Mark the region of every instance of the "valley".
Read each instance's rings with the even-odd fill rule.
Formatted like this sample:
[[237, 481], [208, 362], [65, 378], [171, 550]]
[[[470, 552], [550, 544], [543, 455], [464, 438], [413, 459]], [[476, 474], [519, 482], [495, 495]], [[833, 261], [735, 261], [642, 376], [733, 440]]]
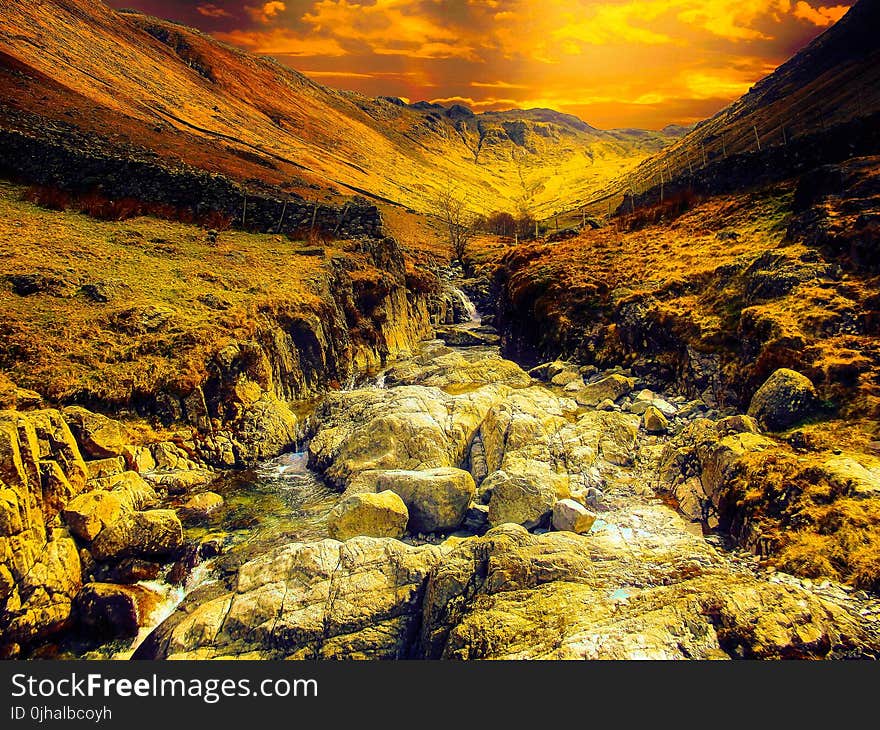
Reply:
[[[570, 115], [542, 109], [489, 112], [329, 89], [270, 59], [251, 56], [190, 28], [89, 0], [58, 0], [48, 15], [18, 0], [0, 22], [0, 651], [4, 658], [130, 659], [875, 659], [880, 649], [880, 268], [880, 138], [877, 133], [876, 42], [863, 33], [879, 4], [862, 0], [842, 20], [726, 110], [689, 130], [599, 130]], [[529, 220], [528, 234], [469, 227], [458, 256], [436, 199], [445, 192], [459, 198], [468, 217], [503, 212]], [[781, 145], [750, 149], [749, 130], [796, 114], [803, 128]], [[686, 150], [709, 144], [707, 134], [726, 146], [695, 167]], [[835, 117], [806, 102], [820, 95]]]

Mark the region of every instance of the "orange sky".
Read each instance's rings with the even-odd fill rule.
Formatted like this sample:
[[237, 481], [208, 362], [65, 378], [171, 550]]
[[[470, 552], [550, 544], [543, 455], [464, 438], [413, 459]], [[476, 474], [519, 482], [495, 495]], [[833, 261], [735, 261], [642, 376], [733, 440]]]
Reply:
[[476, 111], [517, 107], [548, 107], [575, 114], [596, 127], [661, 127], [670, 123], [689, 124], [709, 116], [745, 91], [841, 16], [852, 3], [824, 5], [812, 0], [504, 0], [217, 0], [113, 0], [116, 7], [131, 7], [193, 25], [229, 43], [259, 54], [270, 55], [328, 85], [375, 95], [396, 95], [407, 99], [465, 103]]

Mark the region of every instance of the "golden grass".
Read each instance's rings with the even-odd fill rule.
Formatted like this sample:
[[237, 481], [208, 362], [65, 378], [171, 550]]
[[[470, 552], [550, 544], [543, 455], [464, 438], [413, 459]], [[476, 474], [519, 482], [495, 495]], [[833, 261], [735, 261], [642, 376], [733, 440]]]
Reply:
[[[280, 236], [228, 231], [221, 233], [215, 247], [209, 244], [203, 228], [144, 217], [117, 223], [98, 221], [79, 214], [46, 211], [20, 200], [21, 189], [0, 182], [0, 367], [18, 386], [34, 389], [50, 399], [94, 398], [106, 403], [124, 404], [134, 394], [169, 388], [185, 392], [204, 377], [204, 366], [211, 355], [233, 340], [253, 335], [261, 311], [281, 307], [291, 311], [320, 307], [325, 277], [325, 261], [336, 256], [349, 256], [330, 243], [318, 257], [313, 246]], [[14, 293], [7, 277], [32, 274], [42, 279], [43, 291], [25, 296]], [[86, 293], [90, 286], [109, 299], [97, 302]]]

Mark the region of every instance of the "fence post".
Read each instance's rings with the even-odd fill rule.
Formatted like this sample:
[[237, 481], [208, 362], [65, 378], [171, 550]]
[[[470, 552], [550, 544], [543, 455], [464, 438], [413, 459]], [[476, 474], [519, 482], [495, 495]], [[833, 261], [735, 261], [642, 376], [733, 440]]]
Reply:
[[283, 202], [282, 210], [277, 229], [277, 232], [280, 233], [282, 229], [283, 222], [286, 210], [287, 201], [286, 198]]

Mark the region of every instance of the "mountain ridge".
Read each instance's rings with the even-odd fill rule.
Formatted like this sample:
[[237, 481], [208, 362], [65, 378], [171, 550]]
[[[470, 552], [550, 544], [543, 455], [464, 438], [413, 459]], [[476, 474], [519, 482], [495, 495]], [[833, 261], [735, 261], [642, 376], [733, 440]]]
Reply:
[[428, 213], [438, 193], [447, 185], [458, 186], [476, 212], [525, 209], [544, 217], [601, 187], [610, 178], [666, 145], [673, 137], [659, 132], [598, 131], [576, 118], [551, 111], [475, 113], [460, 107], [424, 109], [331, 89], [270, 58], [254, 56], [185, 26], [140, 13], [114, 11], [97, 0], [53, 0], [38, 11], [20, 0], [14, 0], [0, 22], [0, 89], [4, 101], [0, 124], [15, 129], [15, 112], [29, 112], [107, 139], [141, 144], [170, 164], [188, 164], [241, 181], [255, 179], [307, 197], [331, 200], [358, 193]]

